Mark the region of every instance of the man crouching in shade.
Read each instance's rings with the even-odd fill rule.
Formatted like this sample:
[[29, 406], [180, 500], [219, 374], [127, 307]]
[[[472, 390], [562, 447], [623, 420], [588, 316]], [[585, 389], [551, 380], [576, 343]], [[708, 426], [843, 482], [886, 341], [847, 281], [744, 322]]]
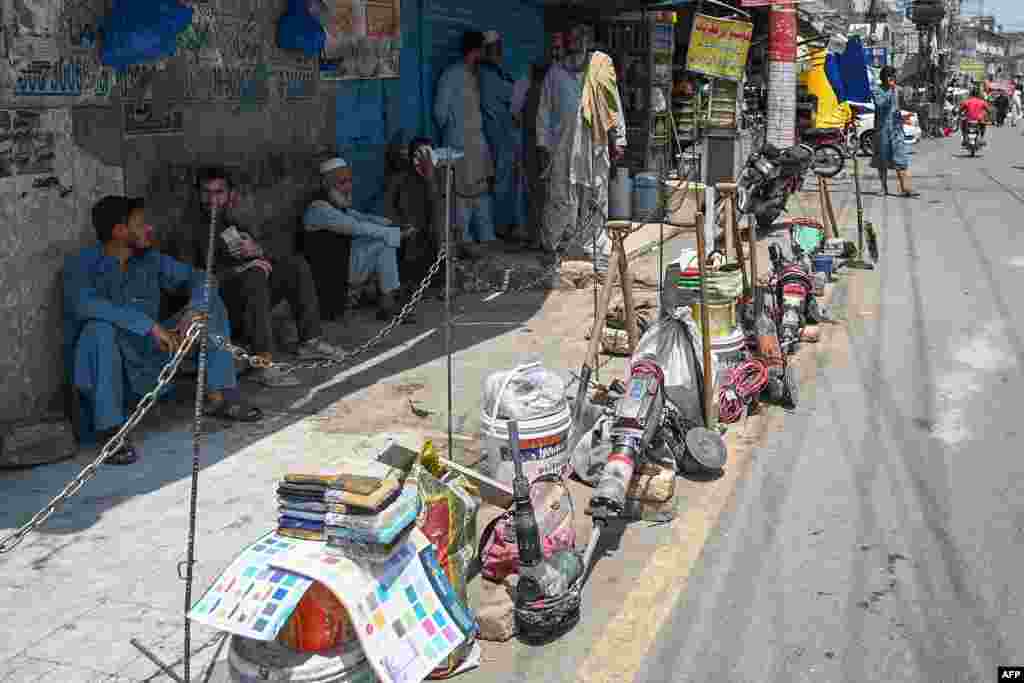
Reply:
[[[324, 339], [317, 296], [309, 265], [303, 257], [279, 248], [275, 255], [268, 247], [273, 236], [269, 231], [261, 242], [237, 223], [233, 212], [240, 197], [227, 170], [221, 167], [212, 166], [199, 169], [197, 176], [198, 207], [186, 215], [190, 257], [195, 267], [203, 267], [207, 261], [211, 213], [218, 212], [214, 248], [214, 266], [231, 324], [252, 355], [272, 363], [277, 352], [272, 326], [272, 310], [282, 300], [287, 301], [298, 329], [299, 343], [296, 353], [300, 360], [342, 359], [346, 351]], [[298, 386], [302, 382], [283, 366], [274, 364], [255, 371], [253, 379], [264, 386], [273, 388]]]
[[[193, 320], [200, 319], [205, 273], [161, 253], [153, 247], [153, 227], [146, 224], [143, 200], [109, 195], [96, 203], [91, 214], [99, 242], [67, 258], [63, 275], [65, 362], [71, 383], [78, 391], [80, 418], [78, 428], [80, 442], [105, 444], [124, 424], [130, 407], [156, 387], [161, 370], [184, 341], [183, 337]], [[211, 338], [207, 359], [207, 415], [250, 423], [262, 419], [262, 412], [238, 401], [235, 365], [231, 354]], [[177, 323], [157, 323], [163, 291], [173, 292], [190, 286], [192, 301]], [[230, 330], [223, 304], [215, 288], [208, 292], [209, 315], [208, 334], [228, 339]], [[131, 464], [139, 455], [127, 436], [121, 447], [109, 455], [108, 464]]]
[[[333, 157], [320, 165], [323, 196], [311, 203], [304, 215], [304, 226], [307, 231], [325, 230], [352, 237], [349, 280], [353, 296], [358, 297], [359, 291], [375, 279], [379, 291], [377, 319], [382, 321], [391, 319], [399, 311], [397, 299], [400, 293], [398, 262], [398, 250], [404, 237], [408, 237], [414, 232], [413, 228], [403, 229], [385, 218], [363, 213], [352, 209], [353, 177], [352, 168], [342, 159]], [[412, 322], [408, 316], [404, 322]]]

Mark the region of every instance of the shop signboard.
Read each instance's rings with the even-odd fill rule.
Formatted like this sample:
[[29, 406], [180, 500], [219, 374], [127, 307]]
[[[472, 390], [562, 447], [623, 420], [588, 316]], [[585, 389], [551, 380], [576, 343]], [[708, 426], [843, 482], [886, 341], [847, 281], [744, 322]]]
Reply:
[[960, 61], [958, 72], [971, 77], [977, 81], [981, 81], [985, 79], [986, 71], [984, 63], [976, 60], [964, 59]]
[[687, 68], [692, 71], [717, 78], [739, 81], [743, 78], [752, 37], [753, 25], [742, 21], [720, 19], [700, 14], [696, 14], [694, 21], [687, 57]]

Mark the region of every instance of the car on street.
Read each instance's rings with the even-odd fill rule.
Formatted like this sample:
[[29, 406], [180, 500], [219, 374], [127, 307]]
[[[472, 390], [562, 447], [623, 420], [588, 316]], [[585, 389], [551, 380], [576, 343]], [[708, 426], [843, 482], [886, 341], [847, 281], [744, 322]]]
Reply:
[[[860, 148], [863, 154], [870, 155], [872, 151], [874, 128], [874, 112], [870, 106], [858, 115], [858, 124]], [[913, 145], [918, 143], [922, 136], [922, 131], [917, 113], [901, 109], [904, 136], [907, 143]]]

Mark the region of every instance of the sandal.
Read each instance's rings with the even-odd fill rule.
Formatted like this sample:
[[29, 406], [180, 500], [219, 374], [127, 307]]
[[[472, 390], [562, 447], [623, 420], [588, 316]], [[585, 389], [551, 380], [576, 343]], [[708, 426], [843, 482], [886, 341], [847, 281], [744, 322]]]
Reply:
[[[104, 460], [104, 464], [117, 465], [128, 465], [133, 464], [138, 461], [139, 455], [134, 445], [127, 436], [123, 440], [121, 447], [112, 453]], [[114, 430], [102, 436], [104, 443], [114, 436], [117, 430]]]
[[214, 402], [208, 402], [204, 410], [204, 415], [208, 417], [216, 418], [240, 422], [257, 422], [263, 419], [263, 413], [259, 408], [252, 406], [248, 406], [238, 401], [230, 401], [224, 399]]
[[902, 197], [911, 198], [917, 198], [921, 196], [920, 192], [912, 191], [906, 191], [902, 193]]

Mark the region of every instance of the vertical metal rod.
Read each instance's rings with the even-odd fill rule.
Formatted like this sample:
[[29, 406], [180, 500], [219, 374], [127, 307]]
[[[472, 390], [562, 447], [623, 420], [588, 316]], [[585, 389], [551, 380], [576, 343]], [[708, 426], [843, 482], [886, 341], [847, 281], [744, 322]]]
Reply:
[[211, 214], [207, 248], [206, 269], [202, 291], [201, 303], [202, 323], [194, 411], [193, 434], [193, 450], [186, 566], [184, 641], [184, 681], [191, 681], [191, 622], [187, 615], [191, 608], [193, 579], [193, 568], [195, 561], [195, 540], [199, 475], [203, 435], [202, 431], [205, 403], [209, 342], [210, 293], [213, 286], [213, 272], [217, 218], [217, 206], [211, 206]]
[[[702, 411], [704, 416], [706, 428], [711, 429], [712, 423], [712, 395], [713, 387], [711, 373], [711, 341], [709, 316], [706, 293], [706, 247], [703, 227], [699, 227], [696, 234], [700, 279], [700, 312], [702, 341], [704, 390]], [[704, 217], [698, 212], [698, 227]]]
[[[594, 278], [593, 279], [593, 306], [595, 323], [597, 321], [599, 304], [598, 299], [598, 278], [597, 255], [597, 229], [595, 228], [592, 237], [592, 266]], [[600, 382], [600, 363], [595, 362], [593, 371], [596, 382]], [[610, 278], [611, 263], [609, 263], [609, 272], [605, 275]], [[577, 219], [582, 221], [582, 213]], [[603, 335], [603, 324], [601, 327]]]
[[452, 271], [451, 219], [452, 215], [452, 191], [454, 168], [454, 160], [449, 155], [446, 179], [446, 194], [445, 269], [445, 328], [444, 339], [447, 368], [447, 391], [448, 413], [447, 421], [448, 443], [448, 457], [454, 460], [453, 415], [453, 384], [452, 351], [451, 287]]

